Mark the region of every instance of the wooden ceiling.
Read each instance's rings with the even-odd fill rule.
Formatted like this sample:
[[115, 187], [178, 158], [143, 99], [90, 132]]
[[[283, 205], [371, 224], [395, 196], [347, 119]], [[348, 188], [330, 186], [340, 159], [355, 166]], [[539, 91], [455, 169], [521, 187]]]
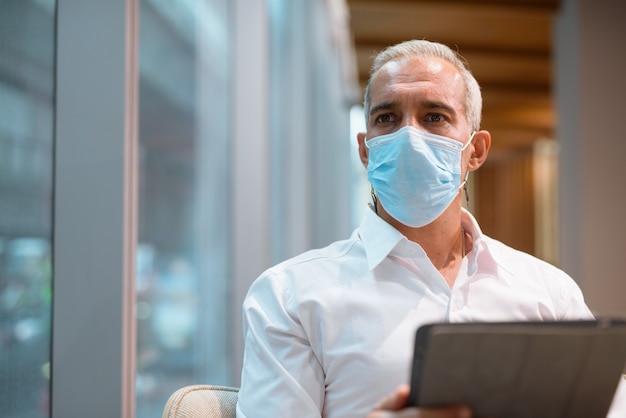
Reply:
[[492, 133], [492, 152], [501, 154], [505, 151], [527, 150], [536, 140], [552, 138], [556, 118], [552, 102], [551, 86], [552, 72], [551, 56], [552, 48], [552, 23], [559, 6], [558, 0], [347, 0], [350, 16], [350, 23], [357, 59], [357, 65], [361, 87], [367, 83], [373, 55], [387, 46], [409, 39], [426, 39], [441, 42], [459, 51], [468, 61], [471, 70], [481, 86], [483, 95], [483, 127]]

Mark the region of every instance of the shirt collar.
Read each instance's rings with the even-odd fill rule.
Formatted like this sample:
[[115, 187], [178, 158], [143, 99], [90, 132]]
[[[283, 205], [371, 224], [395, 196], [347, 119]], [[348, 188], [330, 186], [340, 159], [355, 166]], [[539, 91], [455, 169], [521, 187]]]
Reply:
[[507, 271], [506, 264], [502, 262], [502, 257], [495, 246], [489, 244], [489, 238], [484, 235], [476, 219], [470, 212], [463, 208], [462, 219], [462, 225], [466, 232], [471, 234], [473, 246], [472, 252], [468, 256], [470, 271], [477, 271], [479, 258], [485, 257], [490, 258], [492, 262]]
[[[366, 255], [369, 269], [372, 270], [386, 258], [403, 240], [408, 242], [407, 238], [396, 229], [378, 216], [370, 206], [369, 210], [366, 210], [359, 228], [359, 233]], [[502, 266], [499, 255], [488, 246], [484, 236], [475, 218], [470, 212], [463, 208], [462, 219], [462, 224], [465, 230], [472, 236], [473, 248], [472, 253], [468, 254], [470, 265], [476, 266], [479, 255], [489, 257], [497, 264]]]
[[359, 233], [366, 255], [369, 269], [372, 270], [385, 259], [402, 239], [407, 239], [400, 232], [377, 215], [370, 206], [365, 212], [359, 228]]

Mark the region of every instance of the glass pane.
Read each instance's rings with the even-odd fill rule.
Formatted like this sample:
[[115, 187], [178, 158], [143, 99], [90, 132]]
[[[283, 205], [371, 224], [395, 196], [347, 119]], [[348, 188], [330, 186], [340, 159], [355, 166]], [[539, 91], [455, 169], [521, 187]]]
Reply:
[[51, 232], [52, 210], [53, 124], [55, 1], [0, 0], [0, 109], [0, 417], [49, 417], [49, 380], [51, 305]]
[[228, 143], [230, 82], [228, 0], [180, 1], [143, 0], [141, 4], [140, 27], [140, 131], [139, 240], [137, 251], [137, 331], [138, 335], [136, 387], [137, 391], [137, 418], [159, 416], [169, 395], [179, 387], [196, 383], [231, 384], [229, 348], [228, 216]]

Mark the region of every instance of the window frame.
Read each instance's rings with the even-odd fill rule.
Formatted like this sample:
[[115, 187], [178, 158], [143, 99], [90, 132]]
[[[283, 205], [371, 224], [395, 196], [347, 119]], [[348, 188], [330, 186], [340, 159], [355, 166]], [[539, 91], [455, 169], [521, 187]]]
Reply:
[[87, 411], [96, 416], [134, 417], [135, 336], [133, 311], [137, 218], [137, 109], [138, 87], [137, 74], [138, 0], [86, 1], [57, 0], [56, 48], [55, 143], [53, 245], [53, 292], [51, 417], [81, 416]]

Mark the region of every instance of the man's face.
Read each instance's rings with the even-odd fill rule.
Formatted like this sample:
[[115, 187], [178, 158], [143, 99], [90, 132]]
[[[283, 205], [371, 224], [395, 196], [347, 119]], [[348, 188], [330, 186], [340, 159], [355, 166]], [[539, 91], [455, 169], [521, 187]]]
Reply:
[[375, 75], [371, 85], [370, 96], [371, 104], [366, 137], [370, 139], [377, 136], [394, 132], [404, 126], [409, 125], [421, 130], [459, 140], [464, 144], [468, 139], [470, 134], [465, 111], [465, 90], [462, 76], [454, 66], [446, 61], [438, 58], [427, 58], [387, 62]]

